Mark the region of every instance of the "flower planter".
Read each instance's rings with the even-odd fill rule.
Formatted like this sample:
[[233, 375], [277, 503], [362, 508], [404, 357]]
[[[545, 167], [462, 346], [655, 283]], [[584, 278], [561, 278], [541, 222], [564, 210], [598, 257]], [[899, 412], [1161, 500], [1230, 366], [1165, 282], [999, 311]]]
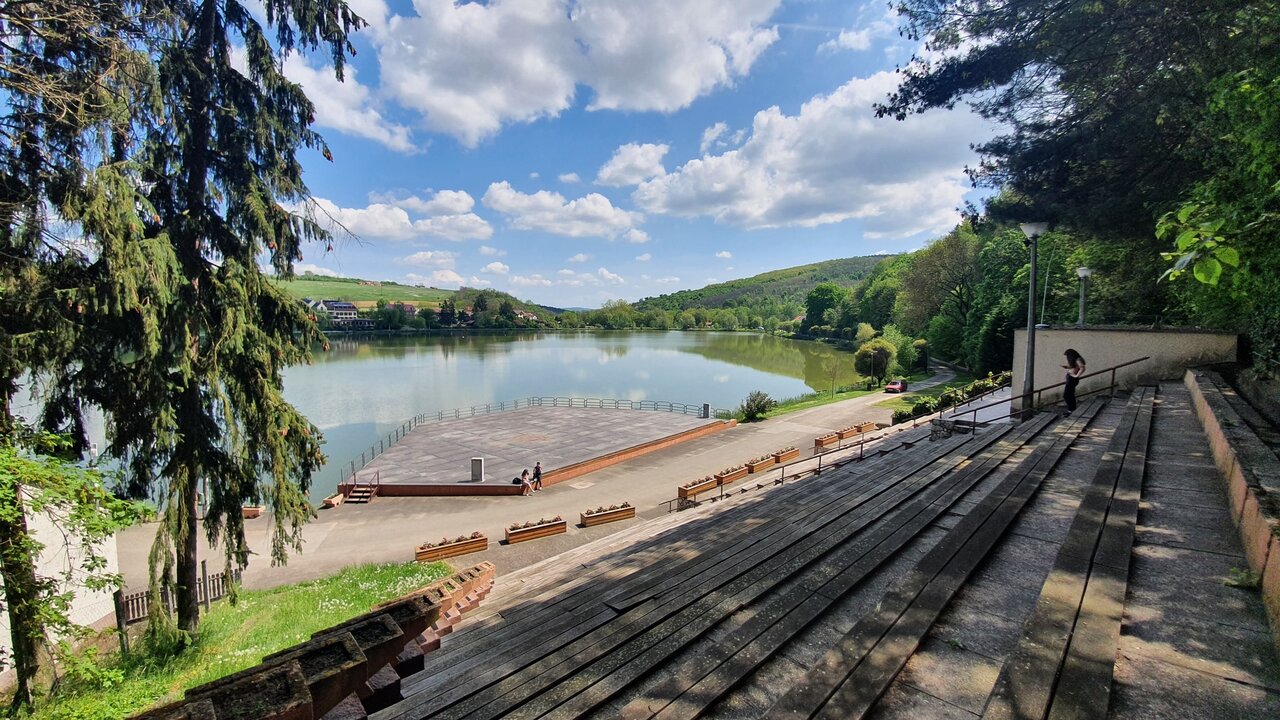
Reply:
[[865, 422], [855, 426], [858, 432], [870, 432], [876, 430], [878, 426], [876, 422]]
[[264, 506], [244, 506], [242, 509], [242, 517], [245, 519], [253, 519], [261, 516], [264, 512]]
[[717, 487], [719, 483], [715, 478], [709, 478], [689, 486], [682, 486], [678, 488], [678, 496], [682, 499], [691, 499], [695, 497], [699, 494], [713, 489]]
[[820, 449], [835, 445], [840, 441], [840, 437], [838, 433], [832, 433], [814, 439], [814, 445], [815, 449]]
[[345, 500], [345, 495], [341, 491], [325, 498], [322, 502], [322, 507], [327, 508], [335, 508], [341, 505]]
[[801, 451], [797, 448], [793, 448], [788, 450], [773, 453], [773, 456], [776, 462], [780, 464], [793, 460], [799, 457]]
[[592, 511], [580, 513], [580, 524], [584, 527], [590, 527], [607, 523], [633, 518], [635, 517], [636, 511], [635, 506], [627, 506], [599, 512]]
[[567, 520], [558, 520], [525, 528], [515, 529], [507, 528], [505, 533], [508, 544], [526, 541], [563, 533], [567, 532]]
[[836, 432], [840, 440], [848, 439], [859, 434], [858, 426], [849, 426], [851, 427], [844, 428]]
[[746, 467], [749, 474], [752, 474], [765, 471], [773, 466], [777, 462], [775, 457], [771, 455], [769, 457], [753, 462], [748, 462]]
[[745, 466], [726, 472], [717, 474], [714, 476], [718, 483], [722, 485], [727, 484], [742, 478], [748, 474], [748, 470]]
[[431, 562], [460, 555], [482, 551], [488, 549], [488, 539], [485, 535], [477, 538], [469, 538], [431, 547], [421, 546], [415, 549], [415, 560], [419, 562]]

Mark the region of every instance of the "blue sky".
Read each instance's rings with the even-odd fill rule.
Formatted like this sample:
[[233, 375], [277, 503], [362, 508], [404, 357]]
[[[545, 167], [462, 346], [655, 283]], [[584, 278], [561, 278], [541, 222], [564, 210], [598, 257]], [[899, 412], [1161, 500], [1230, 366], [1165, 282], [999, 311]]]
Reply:
[[319, 57], [290, 56], [285, 72], [305, 87], [317, 106], [316, 123], [332, 149], [333, 163], [311, 152], [303, 157], [315, 217], [344, 227], [332, 252], [311, 248], [298, 270], [444, 287], [493, 287], [545, 305], [596, 307], [613, 298], [631, 300], [824, 259], [915, 249], [952, 226], [965, 199], [976, 199], [962, 172], [975, 158], [969, 145], [990, 135], [992, 129], [966, 109], [931, 112], [900, 122], [876, 119], [871, 107], [895, 88], [893, 69], [909, 60], [916, 45], [898, 35], [897, 20], [883, 1], [769, 0], [492, 0], [486, 3], [456, 3], [449, 0], [347, 0], [370, 25], [355, 36], [358, 53], [340, 84]]

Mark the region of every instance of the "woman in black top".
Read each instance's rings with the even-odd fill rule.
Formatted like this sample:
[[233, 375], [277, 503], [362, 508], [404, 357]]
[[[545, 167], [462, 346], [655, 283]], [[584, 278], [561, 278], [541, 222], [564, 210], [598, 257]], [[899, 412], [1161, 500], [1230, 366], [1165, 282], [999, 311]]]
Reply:
[[1064, 399], [1069, 412], [1074, 412], [1077, 406], [1075, 393], [1080, 377], [1086, 373], [1086, 364], [1084, 358], [1074, 349], [1067, 349], [1064, 354], [1067, 364], [1060, 367], [1066, 369]]

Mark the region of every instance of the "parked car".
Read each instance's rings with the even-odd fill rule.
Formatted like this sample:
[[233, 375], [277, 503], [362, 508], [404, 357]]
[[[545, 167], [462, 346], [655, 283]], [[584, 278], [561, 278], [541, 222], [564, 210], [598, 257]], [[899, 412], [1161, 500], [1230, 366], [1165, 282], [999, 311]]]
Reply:
[[902, 393], [906, 391], [908, 386], [906, 381], [902, 379], [898, 379], [889, 382], [885, 387], [884, 392]]

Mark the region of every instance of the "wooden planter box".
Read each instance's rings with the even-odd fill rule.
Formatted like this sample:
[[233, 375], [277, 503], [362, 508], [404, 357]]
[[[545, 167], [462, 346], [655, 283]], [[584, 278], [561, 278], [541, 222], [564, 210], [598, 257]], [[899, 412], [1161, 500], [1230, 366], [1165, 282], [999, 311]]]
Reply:
[[488, 539], [485, 535], [478, 538], [469, 538], [463, 541], [453, 542], [429, 548], [419, 547], [415, 549], [415, 560], [419, 562], [430, 562], [465, 554], [488, 550]]
[[835, 433], [841, 440], [848, 439], [855, 436], [860, 432], [857, 428], [857, 426], [853, 426], [845, 429], [840, 430]]
[[748, 474], [748, 470], [746, 467], [742, 467], [724, 474], [716, 474], [714, 477], [720, 485], [728, 484], [744, 477]]
[[789, 450], [773, 453], [773, 457], [778, 464], [788, 462], [799, 457], [801, 451], [797, 448]]
[[244, 506], [242, 509], [242, 517], [245, 519], [253, 519], [261, 516], [264, 512], [264, 506]]
[[818, 449], [824, 448], [838, 444], [840, 437], [838, 433], [829, 434], [814, 439], [814, 447]]
[[759, 461], [747, 464], [747, 473], [752, 474], [762, 472], [772, 467], [777, 462], [776, 458], [771, 455], [770, 457], [763, 459]]
[[325, 498], [322, 502], [322, 506], [326, 508], [335, 508], [341, 505], [345, 500], [345, 495], [340, 492]]
[[712, 478], [688, 487], [682, 486], [678, 488], [678, 496], [682, 499], [691, 499], [695, 497], [699, 494], [716, 488], [719, 484], [718, 480]]
[[580, 524], [584, 527], [589, 527], [626, 519], [634, 518], [636, 514], [636, 508], [631, 506], [595, 513], [587, 513], [585, 512], [580, 514]]
[[878, 427], [877, 423], [873, 422], [866, 422], [855, 426], [858, 432], [870, 432], [876, 430]]
[[508, 529], [505, 531], [506, 541], [510, 544], [526, 541], [563, 533], [567, 532], [567, 521], [562, 520], [515, 530]]

